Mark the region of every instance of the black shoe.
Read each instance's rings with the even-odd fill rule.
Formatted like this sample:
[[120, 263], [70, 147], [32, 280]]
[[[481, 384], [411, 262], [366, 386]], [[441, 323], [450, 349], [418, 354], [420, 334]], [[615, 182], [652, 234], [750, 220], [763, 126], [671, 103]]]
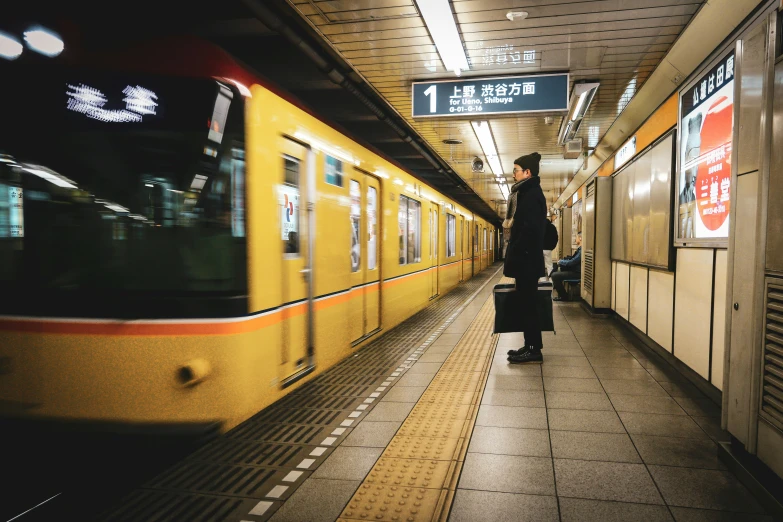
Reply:
[[524, 346], [520, 348], [515, 350], [508, 350], [507, 354], [510, 356], [520, 355], [531, 348], [527, 346]]
[[[534, 349], [534, 347], [529, 345], [527, 345], [515, 350], [508, 350], [507, 354], [510, 356], [520, 355], [532, 349]], [[538, 350], [542, 349], [539, 346]]]
[[560, 297], [559, 297], [553, 297], [552, 300], [554, 302], [565, 301], [568, 300]]
[[508, 362], [515, 364], [524, 364], [528, 363], [541, 364], [543, 361], [543, 357], [540, 349], [532, 348], [524, 352], [516, 355], [512, 355], [508, 357]]

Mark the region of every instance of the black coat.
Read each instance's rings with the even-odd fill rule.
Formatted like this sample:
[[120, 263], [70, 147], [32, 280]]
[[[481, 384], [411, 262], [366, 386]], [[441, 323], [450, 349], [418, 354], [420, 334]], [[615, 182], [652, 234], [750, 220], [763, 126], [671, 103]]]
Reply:
[[536, 280], [545, 273], [543, 250], [544, 235], [546, 222], [546, 201], [540, 185], [540, 177], [534, 176], [522, 184], [518, 190], [514, 219], [506, 252], [504, 268], [504, 275], [517, 279]]

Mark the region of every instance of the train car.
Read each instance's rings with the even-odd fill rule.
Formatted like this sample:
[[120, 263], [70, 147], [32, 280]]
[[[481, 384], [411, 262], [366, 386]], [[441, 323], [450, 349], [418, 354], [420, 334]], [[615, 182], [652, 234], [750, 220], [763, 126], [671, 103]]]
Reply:
[[313, 378], [493, 263], [493, 226], [342, 133], [269, 84], [247, 72], [221, 50], [198, 40], [172, 40], [56, 66], [6, 64], [1, 87], [5, 118], [0, 145], [0, 265], [4, 297], [0, 301], [0, 398], [4, 417], [115, 429], [119, 424], [146, 432], [174, 426], [197, 431], [218, 425], [225, 431]]

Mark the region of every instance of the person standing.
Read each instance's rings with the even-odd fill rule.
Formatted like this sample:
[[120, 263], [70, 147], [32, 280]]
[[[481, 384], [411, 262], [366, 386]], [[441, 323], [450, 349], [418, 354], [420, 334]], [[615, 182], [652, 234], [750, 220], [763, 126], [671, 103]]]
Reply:
[[541, 331], [536, 302], [539, 278], [544, 272], [544, 239], [546, 220], [546, 201], [540, 185], [539, 170], [540, 154], [536, 152], [515, 159], [513, 173], [515, 183], [512, 187], [507, 207], [507, 212], [503, 227], [511, 230], [504, 266], [504, 276], [515, 278], [516, 286], [523, 304], [523, 318], [524, 346], [517, 350], [509, 351], [508, 361], [512, 363], [539, 363], [543, 361], [541, 351], [543, 347]]

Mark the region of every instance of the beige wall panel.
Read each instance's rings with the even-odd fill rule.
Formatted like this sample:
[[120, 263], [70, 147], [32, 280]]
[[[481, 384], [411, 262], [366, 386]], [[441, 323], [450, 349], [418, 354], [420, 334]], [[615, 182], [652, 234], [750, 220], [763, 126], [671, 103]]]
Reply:
[[762, 420], [758, 423], [758, 455], [759, 459], [772, 469], [779, 476], [783, 476], [783, 453], [780, 449], [783, 445], [783, 434]]
[[648, 268], [636, 266], [631, 266], [630, 270], [629, 313], [629, 321], [642, 332], [647, 333], [647, 278]]
[[713, 249], [679, 248], [677, 254], [677, 264], [675, 294], [674, 355], [707, 380], [709, 377], [710, 331], [712, 316], [712, 306]]
[[611, 302], [611, 306], [610, 304], [612, 310], [616, 310], [616, 298], [615, 300], [616, 292], [616, 278], [617, 262], [612, 262], [612, 281]]
[[672, 338], [674, 295], [674, 274], [669, 272], [650, 270], [649, 276], [648, 317], [648, 336], [667, 351], [672, 352]]
[[629, 319], [629, 270], [630, 266], [627, 264], [618, 262], [616, 268], [616, 277], [615, 275], [616, 286], [615, 299], [616, 297], [615, 310], [617, 314], [627, 320]]
[[727, 250], [718, 250], [716, 253], [714, 282], [713, 317], [712, 369], [711, 378], [712, 384], [722, 391], [723, 388], [725, 341], [725, 323], [726, 319], [725, 314], [727, 286]]

